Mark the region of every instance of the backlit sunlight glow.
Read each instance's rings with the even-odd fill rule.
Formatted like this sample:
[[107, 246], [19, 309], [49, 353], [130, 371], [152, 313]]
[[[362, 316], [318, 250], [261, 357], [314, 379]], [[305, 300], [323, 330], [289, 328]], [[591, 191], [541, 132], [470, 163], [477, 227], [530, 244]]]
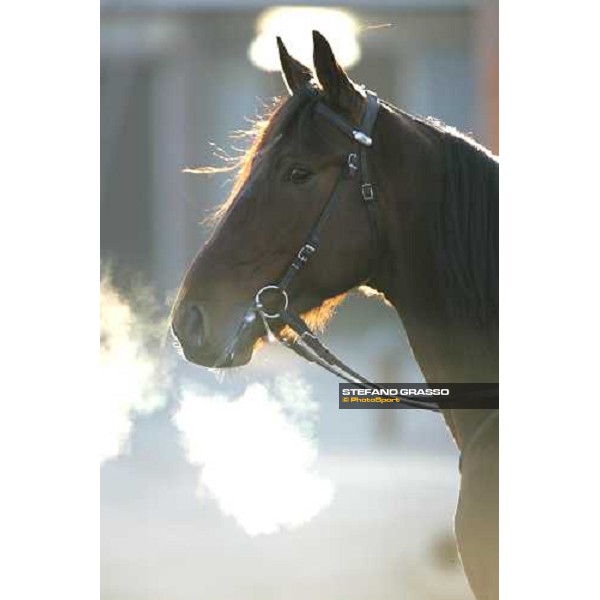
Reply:
[[280, 66], [275, 36], [281, 36], [287, 48], [292, 55], [306, 65], [311, 67], [313, 50], [312, 39], [312, 30], [318, 30], [329, 40], [339, 63], [348, 69], [360, 60], [360, 47], [357, 39], [358, 23], [350, 13], [341, 9], [296, 6], [298, 7], [277, 7], [271, 8], [262, 13], [257, 22], [257, 35], [249, 47], [248, 54], [252, 63], [261, 69], [268, 71], [278, 71]]
[[222, 395], [199, 394], [189, 390], [183, 390], [181, 406], [174, 420], [182, 433], [190, 462], [201, 466], [198, 496], [204, 497], [203, 487], [214, 497], [225, 514], [233, 517], [249, 535], [274, 533], [284, 528], [291, 529], [308, 522], [332, 502], [334, 485], [316, 472], [317, 449], [313, 434], [318, 407], [310, 397], [310, 389], [299, 379], [280, 377], [270, 386], [259, 383], [250, 384], [240, 398], [230, 401]]

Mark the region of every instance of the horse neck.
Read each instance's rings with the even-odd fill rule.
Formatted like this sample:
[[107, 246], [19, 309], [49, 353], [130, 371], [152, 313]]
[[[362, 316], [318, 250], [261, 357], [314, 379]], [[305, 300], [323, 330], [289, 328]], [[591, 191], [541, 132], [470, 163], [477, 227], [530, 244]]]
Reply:
[[[381, 265], [370, 284], [383, 293], [396, 310], [403, 323], [416, 359], [427, 381], [432, 382], [494, 382], [498, 376], [497, 331], [492, 327], [482, 327], [474, 320], [457, 320], [449, 314], [444, 267], [440, 265], [439, 253], [436, 249], [440, 203], [445, 200], [445, 170], [442, 137], [435, 130], [429, 130], [427, 125], [413, 121], [406, 115], [397, 115], [384, 111], [381, 123], [381, 152], [375, 166], [383, 193], [382, 209], [384, 214], [386, 245]], [[467, 289], [460, 292], [467, 294], [471, 292]]]

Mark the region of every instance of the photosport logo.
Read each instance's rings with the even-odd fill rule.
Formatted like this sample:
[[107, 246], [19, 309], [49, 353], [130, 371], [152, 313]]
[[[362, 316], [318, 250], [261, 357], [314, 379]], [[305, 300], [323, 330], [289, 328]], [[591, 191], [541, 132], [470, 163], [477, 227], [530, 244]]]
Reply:
[[[377, 383], [371, 388], [361, 384], [339, 383], [339, 409], [424, 409], [433, 404], [440, 408], [499, 409], [499, 386], [496, 382], [492, 384], [472, 383], [448, 384], [402, 383]], [[419, 401], [423, 406], [418, 406]]]

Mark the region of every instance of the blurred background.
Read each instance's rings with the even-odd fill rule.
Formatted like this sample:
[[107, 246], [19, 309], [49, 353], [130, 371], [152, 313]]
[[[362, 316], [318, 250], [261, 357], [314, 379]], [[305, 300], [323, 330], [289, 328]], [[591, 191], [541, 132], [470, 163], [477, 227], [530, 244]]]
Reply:
[[[102, 599], [107, 600], [182, 600], [204, 598], [440, 599], [471, 598], [452, 540], [452, 520], [458, 490], [457, 453], [440, 416], [413, 411], [338, 411], [336, 380], [276, 348], [266, 348], [247, 366], [218, 381], [212, 373], [183, 363], [168, 343], [155, 352], [172, 365], [163, 400], [151, 410], [135, 413], [124, 449], [102, 465]], [[276, 65], [275, 32], [281, 32], [291, 53], [302, 59], [313, 28], [321, 29], [353, 78], [410, 113], [434, 116], [464, 131], [498, 153], [498, 2], [481, 0], [389, 0], [348, 2], [343, 8], [324, 2], [296, 13], [255, 0], [101, 0], [101, 254], [104, 267], [110, 267], [114, 286], [126, 296], [140, 283], [150, 290], [159, 307], [152, 318], [161, 323], [184, 272], [210, 231], [199, 223], [228, 195], [228, 175], [209, 177], [181, 173], [186, 166], [218, 164], [211, 142], [227, 150], [239, 144], [229, 134], [250, 127], [246, 119], [256, 117], [272, 97], [286, 93]], [[293, 529], [251, 536], [224, 512], [209, 492], [198, 492], [199, 468], [188, 460], [173, 418], [181, 404], [180, 391], [187, 381], [237, 398], [251, 382], [268, 382], [282, 372], [294, 374], [310, 386], [320, 414], [314, 429], [318, 471], [336, 486], [333, 501], [310, 521]], [[396, 313], [375, 300], [352, 294], [338, 310], [324, 341], [353, 367], [379, 381], [422, 381]]]

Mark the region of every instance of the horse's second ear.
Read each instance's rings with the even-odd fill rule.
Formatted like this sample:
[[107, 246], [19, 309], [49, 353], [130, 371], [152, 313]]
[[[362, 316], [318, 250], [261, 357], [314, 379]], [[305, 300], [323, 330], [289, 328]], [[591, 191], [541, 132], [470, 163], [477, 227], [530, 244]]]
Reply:
[[290, 93], [293, 94], [301, 87], [309, 83], [313, 76], [312, 71], [294, 58], [289, 54], [281, 38], [277, 36], [277, 42], [283, 77]]
[[330, 45], [324, 36], [317, 31], [313, 31], [314, 57], [314, 64], [318, 80], [326, 93], [333, 102], [338, 103], [342, 101], [344, 93], [351, 93], [355, 91], [353, 85], [342, 67], [336, 60]]

